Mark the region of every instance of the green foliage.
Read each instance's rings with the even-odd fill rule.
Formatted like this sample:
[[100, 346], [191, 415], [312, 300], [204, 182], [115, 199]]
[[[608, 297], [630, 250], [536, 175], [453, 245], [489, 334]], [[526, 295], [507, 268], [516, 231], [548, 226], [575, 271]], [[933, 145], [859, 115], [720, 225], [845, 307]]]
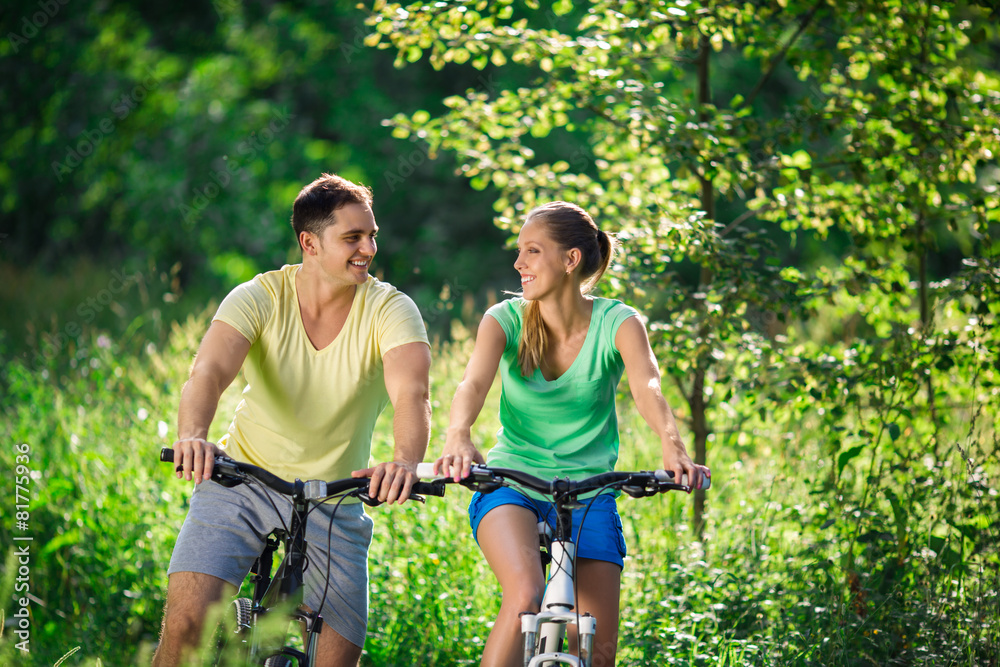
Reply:
[[[996, 343], [992, 325], [997, 191], [997, 69], [984, 58], [999, 36], [987, 9], [977, 3], [853, 2], [848, 6], [787, 0], [768, 4], [567, 2], [547, 12], [533, 5], [432, 6], [378, 2], [370, 22], [380, 34], [379, 46], [415, 57], [414, 44], [440, 60], [462, 64], [466, 52], [524, 68], [533, 78], [528, 86], [448, 97], [442, 114], [396, 115], [396, 136], [422, 136], [431, 150], [454, 154], [474, 187], [495, 191], [496, 225], [515, 234], [526, 210], [549, 199], [568, 199], [585, 207], [623, 240], [626, 249], [603, 289], [647, 311], [656, 354], [685, 404], [697, 454], [717, 463], [723, 424], [732, 423], [737, 447], [749, 448], [763, 432], [775, 436], [775, 455], [796, 456], [815, 451], [817, 466], [803, 480], [816, 502], [797, 514], [820, 531], [835, 573], [823, 595], [837, 599], [831, 619], [785, 616], [824, 632], [823, 643], [774, 634], [775, 645], [730, 643], [718, 659], [775, 664], [843, 664], [847, 645], [857, 650], [859, 664], [934, 661], [941, 654], [913, 652], [898, 632], [864, 635], [865, 625], [880, 617], [911, 628], [933, 618], [893, 597], [899, 586], [937, 575], [936, 568], [987, 573], [984, 583], [948, 598], [976, 618], [983, 618], [997, 574], [997, 536], [986, 522], [966, 519], [995, 511], [996, 499], [980, 489], [981, 463], [996, 455], [995, 436], [984, 436], [979, 415], [997, 411], [995, 363], [979, 355]], [[588, 145], [572, 152], [553, 152], [549, 140], [581, 136]], [[697, 631], [679, 645], [682, 661], [699, 662]], [[995, 653], [988, 635], [965, 659], [971, 664]], [[970, 650], [953, 630], [944, 630], [939, 645]], [[987, 443], [970, 457], [966, 442]], [[941, 605], [925, 595], [919, 601], [937, 610]]]
[[[164, 517], [180, 517], [183, 500], [146, 461], [151, 444], [165, 442], [172, 401], [166, 397], [180, 389], [174, 379], [157, 372], [155, 347], [146, 366], [134, 358], [123, 358], [96, 333], [80, 346], [67, 365], [31, 369], [18, 360], [5, 364], [2, 383], [10, 403], [5, 407], [4, 442], [11, 444], [0, 454], [6, 470], [14, 470], [15, 443], [27, 445], [31, 471], [26, 486], [30, 517], [16, 531], [12, 521], [1, 527], [4, 544], [26, 544], [12, 541], [18, 535], [30, 535], [31, 650], [38, 664], [52, 663], [76, 643], [85, 657], [112, 649], [118, 657], [126, 646], [130, 656], [137, 646], [152, 641], [155, 625], [150, 624], [162, 607], [160, 563], [169, 553], [176, 527], [164, 522]], [[67, 627], [91, 628], [70, 640]]]
[[[387, 55], [365, 47], [364, 13], [352, 1], [262, 4], [221, 0], [156, 7], [141, 3], [117, 3], [99, 10], [87, 3], [56, 3], [48, 16], [37, 1], [17, 0], [6, 5], [11, 30], [0, 44], [0, 70], [8, 84], [0, 93], [6, 112], [0, 123], [5, 164], [0, 167], [0, 262], [39, 264], [44, 271], [60, 271], [66, 262], [84, 256], [101, 263], [176, 267], [181, 288], [228, 289], [249, 273], [299, 259], [290, 225], [291, 205], [300, 188], [324, 172], [337, 172], [374, 188], [376, 216], [384, 231], [377, 269], [393, 283], [410, 288], [429, 307], [446, 282], [452, 291], [481, 297], [502, 266], [493, 251], [503, 240], [489, 222], [489, 199], [447, 176], [451, 165], [431, 160], [423, 146], [394, 142], [380, 120], [396, 112], [429, 107], [455, 87], [491, 85], [478, 71], [473, 75], [395, 73]], [[449, 318], [444, 310], [432, 324], [446, 330]]]
[[[1000, 622], [996, 610], [1000, 541], [993, 520], [998, 510], [997, 432], [987, 416], [996, 413], [995, 314], [1000, 271], [980, 263], [948, 287], [955, 296], [942, 311], [954, 334], [926, 346], [949, 350], [949, 374], [978, 369], [936, 434], [941, 448], [958, 447], [962, 460], [925, 446], [932, 434], [904, 398], [915, 389], [905, 375], [866, 377], [878, 350], [859, 341], [820, 357], [800, 343], [797, 352], [809, 361], [796, 381], [774, 387], [740, 375], [711, 441], [713, 479], [701, 538], [694, 537], [690, 499], [680, 494], [619, 502], [629, 550], [622, 587], [621, 665], [980, 665], [999, 658]], [[180, 387], [212, 308], [167, 329], [161, 343], [133, 346], [115, 330], [86, 330], [78, 347], [61, 351], [46, 367], [33, 368], [15, 360], [4, 365], [4, 441], [29, 444], [31, 461], [31, 592], [31, 655], [16, 653], [9, 627], [0, 639], [0, 656], [17, 664], [48, 665], [146, 665], [159, 628], [170, 548], [183, 518], [190, 489], [157, 460], [157, 448], [171, 441]], [[468, 530], [466, 491], [455, 488], [443, 499], [369, 511], [377, 527], [371, 554], [371, 622], [362, 665], [381, 666], [475, 664], [499, 606], [499, 590]], [[436, 346], [432, 373], [433, 429], [430, 457], [442, 446], [448, 405], [472, 347], [467, 330], [456, 328], [453, 342]], [[658, 448], [624, 392], [619, 397], [622, 438], [620, 469], [657, 468]], [[879, 364], [902, 371], [930, 352], [901, 336]], [[473, 436], [487, 448], [495, 433], [499, 386], [494, 388]], [[392, 448], [391, 409], [379, 422], [374, 444], [374, 457], [385, 458]], [[224, 398], [211, 435], [220, 434], [240, 396], [237, 382]], [[15, 564], [7, 553], [0, 590], [12, 590]], [[13, 447], [0, 452], [6, 470], [16, 470]], [[3, 610], [9, 620], [18, 602], [6, 593]], [[5, 545], [17, 534], [8, 520], [2, 526]]]
[[[458, 318], [470, 320], [499, 253], [448, 252], [447, 268], [437, 262], [444, 243], [483, 227], [477, 210], [492, 201], [498, 229], [484, 248], [515, 232], [529, 207], [554, 198], [577, 201], [620, 236], [626, 249], [600, 289], [644, 309], [672, 404], [715, 472], [715, 485], [696, 512], [682, 496], [621, 502], [631, 556], [624, 575], [620, 665], [984, 665], [1000, 660], [997, 415], [1000, 411], [1000, 268], [993, 236], [998, 218], [996, 21], [983, 3], [773, 1], [760, 3], [575, 2], [375, 3], [368, 31], [321, 7], [227, 3], [177, 10], [187, 20], [165, 19], [161, 9], [116, 6], [98, 15], [70, 2], [37, 36], [0, 43], [0, 66], [13, 84], [5, 90], [3, 195], [4, 252], [34, 250], [52, 260], [95, 247], [141, 251], [114, 273], [83, 262], [55, 275], [3, 266], [1, 353], [3, 468], [17, 473], [16, 444], [30, 449], [32, 664], [145, 664], [159, 629], [167, 559], [189, 492], [154, 460], [158, 446], [170, 442], [179, 389], [210, 312], [186, 281], [193, 266], [229, 283], [285, 260], [287, 207], [297, 188], [321, 169], [339, 170], [388, 191], [383, 252], [387, 276], [434, 275], [414, 291], [429, 320], [452, 321], [452, 342], [435, 346], [433, 456], [471, 343]], [[425, 506], [373, 509], [372, 622], [364, 665], [475, 664], [498, 605], [498, 591], [468, 532], [461, 490]], [[623, 391], [621, 468], [657, 468], [656, 451]], [[24, 658], [12, 644], [14, 562], [7, 553], [0, 586], [7, 622], [0, 640], [0, 662]], [[495, 393], [474, 435], [486, 444], [495, 430]], [[472, 189], [432, 189], [453, 166]], [[376, 433], [376, 457], [392, 446], [387, 414]], [[91, 152], [67, 173], [58, 170], [81, 145]], [[224, 428], [237, 396], [229, 393], [214, 427]], [[12, 545], [17, 525], [5, 520], [0, 539]], [[407, 93], [405, 114], [383, 91]], [[31, 16], [38, 4], [22, 3], [11, 11]], [[356, 120], [391, 116], [388, 128]]]

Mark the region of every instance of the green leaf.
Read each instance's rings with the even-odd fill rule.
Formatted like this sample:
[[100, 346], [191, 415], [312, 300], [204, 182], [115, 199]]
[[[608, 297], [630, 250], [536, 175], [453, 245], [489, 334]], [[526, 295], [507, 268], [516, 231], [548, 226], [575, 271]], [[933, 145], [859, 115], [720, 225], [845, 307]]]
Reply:
[[573, 3], [569, 0], [557, 0], [552, 6], [552, 10], [555, 15], [560, 16], [566, 15], [573, 10]]
[[848, 74], [852, 79], [860, 81], [864, 80], [868, 77], [870, 70], [870, 64], [865, 61], [851, 63], [848, 67]]
[[60, 549], [65, 546], [77, 544], [81, 541], [81, 532], [75, 528], [60, 534], [48, 542], [42, 550], [41, 553], [42, 556], [47, 556]]
[[811, 168], [811, 157], [809, 153], [804, 150], [798, 150], [791, 154], [781, 154], [780, 161], [783, 166], [789, 167], [793, 167], [800, 170], [807, 170]]
[[840, 454], [838, 458], [838, 475], [841, 475], [844, 469], [850, 461], [860, 455], [864, 449], [865, 445], [859, 445]]
[[901, 432], [899, 425], [895, 423], [891, 423], [887, 425], [887, 429], [891, 440], [894, 442], [899, 438]]

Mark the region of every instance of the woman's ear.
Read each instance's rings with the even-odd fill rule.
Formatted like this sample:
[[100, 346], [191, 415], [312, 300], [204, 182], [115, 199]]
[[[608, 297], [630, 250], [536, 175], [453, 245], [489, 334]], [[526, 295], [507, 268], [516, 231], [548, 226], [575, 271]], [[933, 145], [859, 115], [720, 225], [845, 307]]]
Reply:
[[582, 259], [582, 252], [577, 248], [572, 248], [566, 252], [565, 266], [567, 275], [568, 274], [572, 273], [579, 265]]

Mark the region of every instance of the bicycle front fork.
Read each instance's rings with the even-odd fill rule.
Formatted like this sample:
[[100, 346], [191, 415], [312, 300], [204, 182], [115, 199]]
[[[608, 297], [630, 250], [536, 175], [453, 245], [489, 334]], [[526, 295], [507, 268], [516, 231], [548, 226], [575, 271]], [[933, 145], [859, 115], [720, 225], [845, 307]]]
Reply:
[[[522, 631], [524, 639], [524, 667], [550, 667], [556, 665], [568, 665], [572, 667], [592, 667], [593, 647], [596, 630], [596, 619], [588, 613], [577, 617], [577, 612], [559, 610], [557, 611], [544, 611], [537, 614], [525, 614], [521, 616]], [[553, 652], [536, 653], [539, 628], [543, 623], [555, 623], [564, 624], [579, 622], [578, 628], [580, 640], [579, 657], [560, 652]]]
[[[588, 613], [580, 615], [574, 610], [575, 600], [573, 587], [575, 556], [575, 545], [568, 541], [554, 540], [549, 546], [551, 558], [549, 569], [550, 573], [539, 613], [525, 613], [520, 616], [524, 641], [524, 667], [552, 667], [556, 665], [569, 665], [573, 667], [592, 667], [594, 638], [596, 631], [596, 619]], [[579, 657], [561, 652], [566, 625], [578, 622], [579, 636]], [[540, 631], [542, 645], [538, 647]]]

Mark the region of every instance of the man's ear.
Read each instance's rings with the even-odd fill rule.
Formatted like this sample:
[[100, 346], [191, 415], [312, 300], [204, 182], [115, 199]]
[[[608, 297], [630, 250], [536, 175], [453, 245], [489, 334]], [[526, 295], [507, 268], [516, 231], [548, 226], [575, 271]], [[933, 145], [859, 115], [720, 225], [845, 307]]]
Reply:
[[304, 255], [306, 254], [315, 256], [317, 254], [319, 242], [316, 235], [308, 231], [303, 231], [299, 233], [299, 239], [300, 247]]

